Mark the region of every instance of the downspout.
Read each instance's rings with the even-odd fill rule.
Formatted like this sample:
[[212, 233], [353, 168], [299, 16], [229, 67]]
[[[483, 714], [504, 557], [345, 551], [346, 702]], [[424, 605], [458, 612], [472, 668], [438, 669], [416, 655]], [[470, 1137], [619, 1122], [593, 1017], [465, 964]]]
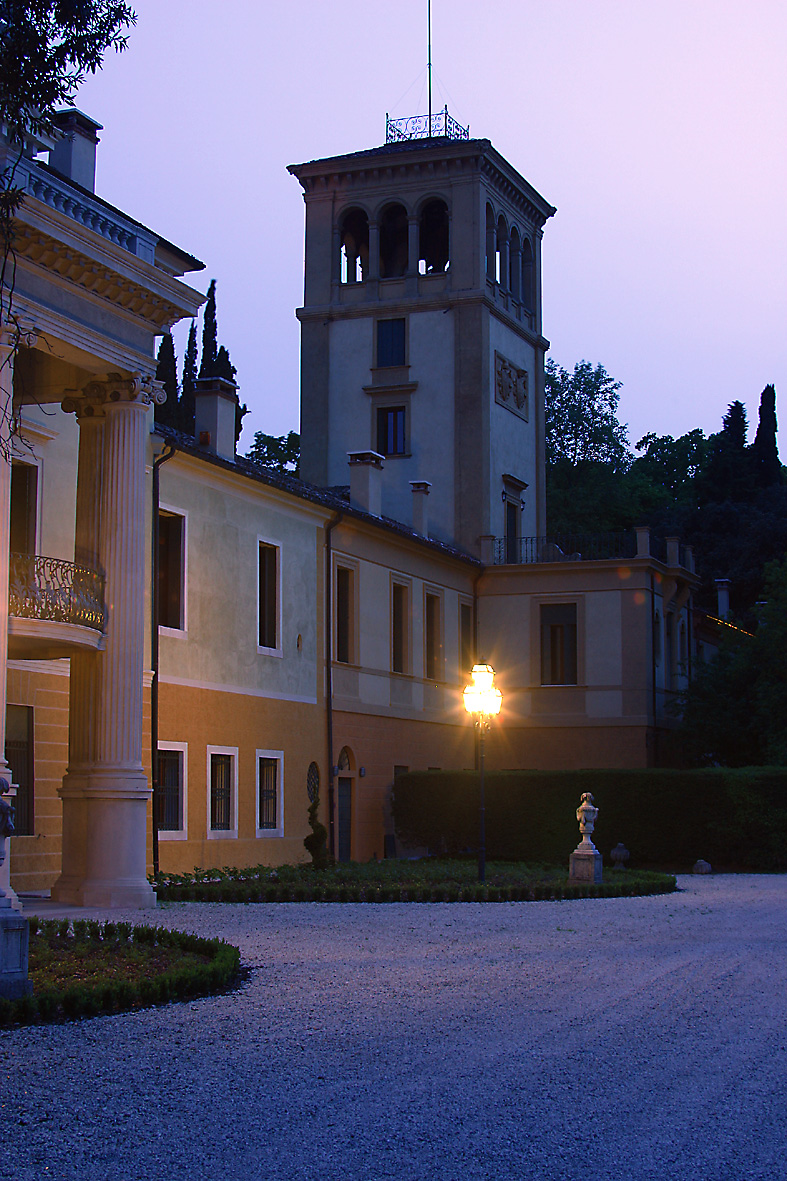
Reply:
[[152, 852], [154, 881], [158, 878], [159, 868], [158, 811], [159, 796], [158, 747], [158, 687], [159, 665], [159, 617], [160, 613], [159, 590], [159, 499], [160, 481], [159, 468], [176, 454], [176, 448], [170, 443], [166, 443], [163, 452], [154, 459], [152, 471], [151, 592], [151, 754], [152, 800]]
[[[479, 662], [478, 647], [478, 585], [486, 570], [486, 567], [482, 565], [480, 570], [473, 580], [473, 655], [474, 663]], [[479, 738], [480, 733], [478, 727], [474, 726], [474, 764], [475, 770], [479, 770], [479, 755], [480, 751]]]
[[328, 767], [328, 811], [329, 851], [331, 858], [335, 856], [334, 800], [335, 790], [333, 732], [332, 687], [332, 542], [331, 535], [333, 530], [343, 519], [344, 513], [340, 510], [325, 527], [326, 567], [325, 594], [326, 611], [325, 646], [326, 681], [326, 712]]

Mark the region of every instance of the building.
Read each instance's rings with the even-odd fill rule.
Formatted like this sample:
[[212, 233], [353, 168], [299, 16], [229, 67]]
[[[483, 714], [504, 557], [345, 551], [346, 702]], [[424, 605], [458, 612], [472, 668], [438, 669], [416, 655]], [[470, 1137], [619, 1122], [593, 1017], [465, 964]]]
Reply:
[[[472, 767], [476, 751], [460, 692], [479, 656], [496, 667], [505, 707], [488, 755], [491, 766], [643, 766], [657, 761], [667, 699], [690, 675], [692, 563], [675, 538], [654, 554], [646, 529], [628, 539], [584, 539], [567, 549], [544, 535], [544, 338], [541, 333], [541, 233], [554, 209], [484, 140], [471, 140], [444, 114], [439, 134], [414, 140], [393, 123], [381, 149], [293, 166], [306, 201], [306, 278], [302, 320], [302, 479], [261, 469], [235, 455], [235, 388], [219, 379], [199, 383], [195, 438], [153, 424], [155, 338], [181, 316], [194, 315], [202, 299], [179, 279], [202, 264], [101, 202], [62, 154], [71, 134], [94, 146], [98, 125], [71, 112], [46, 164], [25, 158], [18, 305], [38, 335], [17, 353], [13, 389], [21, 425], [5, 475], [10, 492], [9, 755], [24, 821], [12, 843], [12, 877], [18, 889], [47, 889], [71, 903], [151, 903], [151, 743], [158, 749], [157, 850], [163, 871], [302, 859], [309, 801], [318, 791], [337, 857], [363, 859], [397, 850], [387, 802], [399, 769]], [[158, 627], [151, 631], [151, 542], [156, 535]]]

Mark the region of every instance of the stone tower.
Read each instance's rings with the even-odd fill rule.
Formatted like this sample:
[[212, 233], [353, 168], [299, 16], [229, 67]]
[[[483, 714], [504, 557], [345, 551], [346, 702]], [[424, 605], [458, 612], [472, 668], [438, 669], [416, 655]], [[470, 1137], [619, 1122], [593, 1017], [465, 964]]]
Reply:
[[444, 112], [434, 117], [431, 137], [389, 119], [385, 146], [289, 167], [303, 187], [306, 207], [305, 297], [301, 310], [301, 475], [321, 487], [349, 484], [348, 452], [375, 452], [383, 456], [381, 513], [406, 524], [414, 523], [412, 483], [429, 481], [428, 527], [430, 535], [478, 554], [483, 537], [495, 536], [514, 546], [519, 536], [545, 533], [543, 365], [547, 342], [541, 334], [540, 245], [544, 223], [555, 211], [486, 140], [472, 139]]

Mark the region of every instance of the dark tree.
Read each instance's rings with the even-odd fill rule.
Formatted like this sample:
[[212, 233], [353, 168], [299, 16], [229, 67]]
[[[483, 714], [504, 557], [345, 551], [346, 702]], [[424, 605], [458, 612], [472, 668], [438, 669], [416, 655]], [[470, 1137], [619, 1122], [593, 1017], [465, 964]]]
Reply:
[[572, 374], [549, 358], [545, 368], [545, 419], [547, 464], [564, 460], [573, 465], [586, 461], [602, 462], [611, 465], [617, 470], [626, 470], [631, 461], [626, 426], [616, 419], [621, 383], [614, 380], [600, 364], [593, 366], [585, 360], [576, 363]]
[[298, 473], [300, 448], [300, 435], [291, 430], [286, 436], [271, 436], [261, 432], [256, 432], [252, 446], [245, 457], [261, 466], [281, 472], [291, 472]]
[[751, 451], [747, 448], [747, 424], [745, 407], [741, 401], [733, 401], [724, 416], [722, 430], [710, 438], [706, 465], [699, 480], [698, 497], [702, 503], [718, 503], [746, 501], [753, 492]]
[[229, 353], [225, 346], [221, 345], [216, 356], [214, 371], [212, 375], [220, 377], [235, 384], [236, 368], [231, 362]]
[[783, 471], [779, 456], [776, 438], [777, 426], [775, 389], [773, 385], [767, 385], [762, 392], [759, 410], [759, 423], [754, 442], [752, 446], [753, 474], [755, 482], [760, 488], [767, 488], [783, 483]]
[[217, 350], [216, 284], [216, 280], [212, 279], [210, 283], [203, 315], [202, 352], [199, 373], [199, 378], [207, 378], [216, 376]]
[[195, 427], [195, 384], [197, 377], [197, 352], [196, 323], [192, 320], [184, 360], [182, 388], [179, 406], [178, 425], [181, 430], [190, 435], [194, 435]]
[[155, 420], [174, 427], [178, 425], [178, 390], [176, 358], [172, 334], [165, 334], [162, 338], [157, 357], [156, 379], [162, 382], [167, 396], [166, 402], [155, 406]]

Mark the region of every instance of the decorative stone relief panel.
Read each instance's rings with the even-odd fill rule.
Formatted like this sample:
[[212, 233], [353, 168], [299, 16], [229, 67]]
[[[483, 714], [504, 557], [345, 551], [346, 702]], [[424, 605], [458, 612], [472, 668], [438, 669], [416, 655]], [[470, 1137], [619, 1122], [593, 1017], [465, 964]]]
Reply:
[[529, 404], [528, 375], [526, 371], [515, 366], [499, 353], [495, 351], [495, 401], [506, 408], [527, 422], [529, 415]]

